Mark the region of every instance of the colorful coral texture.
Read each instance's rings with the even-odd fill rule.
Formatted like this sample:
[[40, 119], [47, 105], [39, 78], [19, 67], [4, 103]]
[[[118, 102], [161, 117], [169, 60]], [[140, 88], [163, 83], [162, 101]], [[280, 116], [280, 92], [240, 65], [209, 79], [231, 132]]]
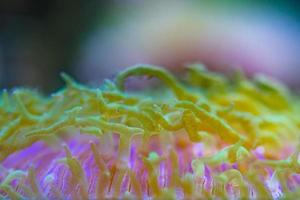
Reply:
[[[194, 64], [187, 67], [180, 79], [160, 67], [143, 65], [131, 67], [117, 75], [115, 81], [106, 80], [101, 87], [89, 87], [78, 83], [66, 74], [61, 73], [66, 86], [50, 96], [46, 96], [32, 89], [18, 88], [11, 91], [4, 90], [1, 95], [0, 120], [0, 199], [7, 199], [293, 199], [300, 196], [300, 164], [298, 160], [300, 148], [299, 142], [300, 130], [300, 98], [281, 83], [265, 76], [258, 75], [250, 79], [240, 72], [233, 73], [230, 77], [206, 70], [203, 66]], [[125, 84], [134, 77], [136, 83], [143, 81], [135, 76], [146, 76], [157, 80], [156, 88], [141, 84], [144, 89], [137, 91], [126, 89]]]

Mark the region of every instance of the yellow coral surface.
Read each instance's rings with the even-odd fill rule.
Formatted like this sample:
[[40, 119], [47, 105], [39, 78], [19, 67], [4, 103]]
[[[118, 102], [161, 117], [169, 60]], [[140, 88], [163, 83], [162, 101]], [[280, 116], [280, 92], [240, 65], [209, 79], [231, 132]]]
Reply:
[[[300, 173], [300, 166], [298, 161], [300, 128], [300, 98], [283, 85], [262, 75], [255, 76], [252, 80], [237, 72], [230, 79], [223, 75], [208, 71], [202, 65], [192, 65], [188, 67], [185, 76], [177, 79], [163, 68], [145, 65], [131, 67], [117, 75], [115, 82], [106, 81], [101, 88], [92, 88], [78, 83], [62, 72], [66, 87], [48, 97], [30, 89], [18, 88], [11, 92], [3, 91], [1, 96], [0, 119], [0, 161], [4, 162], [9, 156], [29, 147], [39, 141], [54, 141], [66, 132], [71, 133], [79, 130], [81, 134], [88, 134], [104, 140], [105, 136], [115, 134], [119, 136], [119, 141], [116, 166], [118, 176], [108, 168], [96, 145], [92, 141], [90, 150], [99, 169], [98, 177], [99, 183], [115, 188], [109, 197], [103, 186], [99, 186], [94, 198], [143, 198], [147, 196], [159, 199], [174, 198], [200, 198], [204, 199], [211, 198], [224, 199], [229, 198], [246, 199], [250, 198], [265, 199], [278, 198], [268, 185], [269, 181], [278, 183], [280, 187], [277, 192], [280, 198], [300, 197], [300, 188], [292, 177]], [[37, 197], [46, 198], [38, 185], [33, 167], [24, 172], [17, 169], [0, 172], [0, 196], [13, 199]], [[90, 198], [83, 167], [76, 157], [72, 155], [70, 148], [65, 146], [63, 150], [66, 154], [64, 161], [71, 171], [70, 187], [77, 187], [77, 191], [81, 196], [72, 195], [72, 199], [80, 198], [85, 199]], [[136, 173], [129, 167], [124, 167], [124, 163], [129, 162], [130, 145], [134, 138], [140, 138], [145, 147], [145, 154], [140, 158], [147, 173], [146, 195]], [[158, 78], [161, 84], [161, 88], [149, 89], [145, 92], [125, 92], [125, 80], [131, 76], [146, 76]], [[192, 155], [188, 162], [192, 169], [185, 173], [180, 170], [178, 149], [192, 147], [196, 149], [198, 144], [204, 145], [201, 155]], [[159, 166], [166, 159], [171, 162], [167, 169], [173, 171], [164, 187], [159, 182]], [[159, 136], [160, 148], [168, 147], [167, 153], [156, 153], [147, 149], [147, 141]], [[17, 187], [11, 182], [16, 179], [29, 180], [28, 188], [19, 193]], [[205, 167], [211, 170], [212, 188], [205, 187], [203, 181], [208, 182]], [[129, 179], [131, 189], [127, 191], [122, 190], [123, 176]], [[224, 163], [235, 165], [225, 170], [215, 170]], [[229, 183], [235, 192], [231, 192], [226, 187]], [[64, 197], [56, 191], [57, 197]], [[269, 169], [271, 176], [267, 176]], [[178, 194], [179, 189], [182, 194]]]

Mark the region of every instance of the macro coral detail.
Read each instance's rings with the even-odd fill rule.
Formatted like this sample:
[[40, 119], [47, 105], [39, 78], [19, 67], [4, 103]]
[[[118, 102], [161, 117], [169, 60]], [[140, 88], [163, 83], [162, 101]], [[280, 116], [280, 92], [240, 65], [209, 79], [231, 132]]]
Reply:
[[[106, 80], [100, 88], [89, 87], [78, 83], [66, 74], [61, 75], [67, 86], [48, 97], [32, 89], [19, 88], [12, 91], [3, 90], [0, 101], [0, 199], [211, 199], [289, 199], [300, 196], [300, 164], [298, 160], [300, 149], [300, 98], [281, 83], [259, 74], [252, 79], [247, 78], [240, 72], [236, 72], [230, 77], [206, 70], [203, 66], [194, 64], [187, 67], [185, 75], [177, 79], [163, 68], [148, 65], [130, 67], [116, 76], [115, 81]], [[126, 79], [133, 76], [146, 76], [159, 79], [160, 87], [155, 89], [146, 88], [144, 92], [126, 91]]]

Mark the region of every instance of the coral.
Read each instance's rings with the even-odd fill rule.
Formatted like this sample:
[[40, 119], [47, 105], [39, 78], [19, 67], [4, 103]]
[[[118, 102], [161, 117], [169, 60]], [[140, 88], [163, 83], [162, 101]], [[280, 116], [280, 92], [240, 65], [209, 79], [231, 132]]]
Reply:
[[[300, 148], [300, 98], [282, 84], [264, 76], [259, 75], [250, 80], [241, 73], [237, 73], [231, 78], [206, 70], [202, 65], [189, 65], [186, 76], [179, 80], [162, 68], [144, 65], [131, 67], [117, 75], [115, 83], [107, 80], [101, 88], [92, 88], [78, 83], [66, 74], [61, 75], [67, 86], [49, 97], [31, 89], [19, 88], [11, 92], [4, 90], [1, 95], [0, 120], [0, 198], [7, 199], [148, 199], [270, 199], [300, 197], [300, 164], [298, 160]], [[145, 76], [158, 78], [164, 85], [157, 89], [144, 92], [124, 92], [126, 79], [131, 76]]]

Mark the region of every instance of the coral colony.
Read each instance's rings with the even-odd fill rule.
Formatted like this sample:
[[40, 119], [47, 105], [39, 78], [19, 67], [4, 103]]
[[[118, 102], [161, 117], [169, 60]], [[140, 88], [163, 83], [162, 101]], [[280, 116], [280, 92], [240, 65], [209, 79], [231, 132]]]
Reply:
[[[153, 66], [137, 66], [129, 68], [117, 76], [114, 82], [107, 80], [101, 88], [92, 88], [79, 84], [65, 74], [61, 75], [67, 87], [49, 96], [44, 96], [34, 90], [21, 88], [10, 92], [4, 90], [1, 97], [0, 118], [0, 198], [5, 199], [190, 199], [286, 199], [300, 197], [300, 165], [298, 161], [300, 128], [300, 98], [281, 84], [264, 76], [259, 75], [249, 80], [241, 72], [228, 79], [223, 75], [208, 71], [200, 65], [192, 65], [187, 68], [186, 76], [180, 81], [164, 69]], [[132, 76], [145, 76], [158, 78], [162, 86], [158, 89], [148, 89], [143, 92], [124, 91], [126, 79]]]

